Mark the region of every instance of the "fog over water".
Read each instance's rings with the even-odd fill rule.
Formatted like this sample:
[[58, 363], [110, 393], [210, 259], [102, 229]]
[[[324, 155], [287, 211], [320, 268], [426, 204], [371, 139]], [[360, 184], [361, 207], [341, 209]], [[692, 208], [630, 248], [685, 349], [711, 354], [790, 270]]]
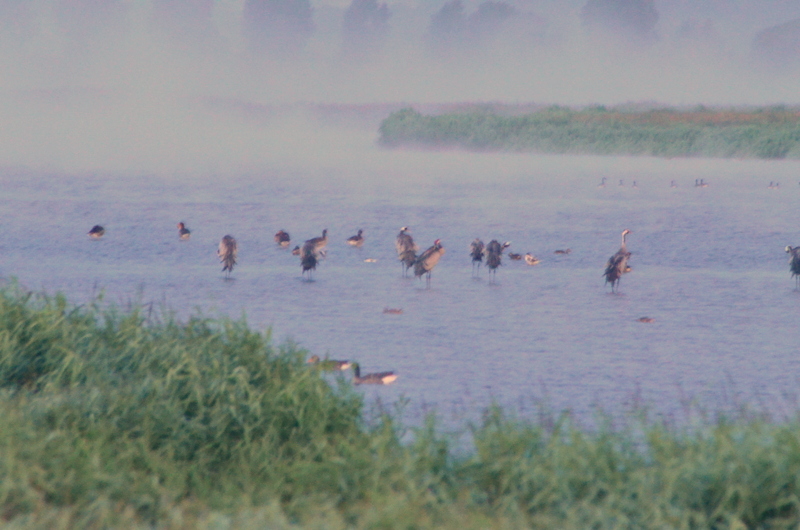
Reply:
[[[666, 416], [681, 415], [681, 398], [696, 398], [708, 407], [730, 409], [743, 400], [779, 414], [794, 408], [800, 367], [796, 358], [798, 292], [793, 290], [783, 246], [800, 244], [798, 161], [684, 160], [385, 150], [376, 145], [378, 124], [392, 111], [410, 104], [434, 113], [443, 103], [486, 102], [585, 105], [589, 104], [742, 105], [800, 104], [800, 65], [762, 32], [800, 18], [796, 1], [655, 2], [659, 20], [643, 34], [587, 27], [580, 18], [586, 1], [507, 1], [516, 10], [515, 23], [493, 30], [479, 24], [479, 2], [462, 2], [467, 33], [443, 44], [431, 36], [431, 20], [445, 2], [389, 2], [385, 33], [375, 36], [341, 33], [349, 1], [313, 2], [313, 29], [301, 45], [254, 50], [242, 21], [244, 1], [177, 2], [197, 9], [165, 11], [161, 1], [0, 2], [4, 27], [0, 37], [0, 167], [1, 277], [15, 277], [32, 290], [63, 291], [80, 304], [103, 289], [111, 302], [141, 301], [174, 309], [182, 319], [196, 311], [247, 318], [256, 329], [272, 328], [276, 340], [294, 339], [315, 354], [359, 360], [366, 370], [396, 369], [401, 378], [391, 387], [366, 390], [390, 403], [405, 395], [417, 412], [432, 404], [448, 414], [468, 416], [492, 400], [531, 412], [540, 399], [588, 418], [594, 403], [617, 411], [640, 398]], [[401, 277], [392, 242], [402, 225], [409, 225], [422, 249], [441, 237], [447, 253], [433, 275], [433, 289]], [[471, 278], [467, 244], [475, 237], [512, 241], [512, 252], [533, 252], [543, 260], [536, 268], [506, 261], [492, 286], [484, 270], [480, 280]], [[301, 281], [299, 261], [271, 241], [277, 229], [287, 229], [298, 244], [325, 229], [330, 231], [329, 253], [312, 282]], [[634, 271], [623, 278], [620, 295], [610, 295], [599, 274], [627, 227]], [[230, 282], [223, 280], [213, 251], [226, 232], [240, 240], [240, 261]], [[194, 231], [190, 242], [178, 242], [174, 226], [182, 220]], [[343, 244], [360, 227], [368, 241], [361, 250]], [[98, 222], [108, 229], [102, 241], [89, 241], [85, 232]], [[403, 315], [384, 315], [383, 307], [403, 307]], [[554, 256], [552, 251], [571, 246], [570, 256]], [[707, 189], [692, 186], [699, 177], [711, 183]], [[650, 325], [635, 321], [642, 315], [656, 318]], [[766, 189], [769, 181], [781, 181], [781, 189]]]

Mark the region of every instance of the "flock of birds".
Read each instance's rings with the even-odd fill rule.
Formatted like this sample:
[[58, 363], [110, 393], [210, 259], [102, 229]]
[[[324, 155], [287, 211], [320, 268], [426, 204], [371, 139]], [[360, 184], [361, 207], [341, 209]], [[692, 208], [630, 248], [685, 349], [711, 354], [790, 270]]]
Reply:
[[[440, 239], [436, 239], [432, 245], [419, 255], [419, 246], [414, 241], [408, 226], [402, 226], [396, 238], [395, 245], [398, 259], [401, 263], [403, 278], [412, 270], [415, 278], [426, 277], [426, 287], [430, 288], [432, 271], [446, 252]], [[510, 246], [510, 242], [499, 243], [495, 238], [485, 245], [478, 237], [469, 245], [474, 277], [484, 263], [490, 272], [491, 282], [495, 280], [498, 267], [502, 264], [503, 253]], [[362, 375], [359, 364], [355, 362], [326, 359], [322, 360], [314, 354], [307, 362], [325, 371], [341, 371], [352, 369], [354, 374], [353, 379], [354, 384], [390, 384], [398, 378], [394, 372], [381, 372]], [[325, 258], [329, 232], [325, 228], [320, 236], [312, 238], [294, 247], [291, 253], [300, 257], [302, 274], [310, 280], [319, 260]], [[603, 275], [612, 292], [618, 291], [622, 275], [632, 270], [628, 262], [631, 255], [627, 248], [627, 236], [632, 232], [626, 228], [621, 234], [621, 244], [619, 250], [608, 259]], [[222, 271], [229, 278], [237, 262], [238, 244], [232, 235], [225, 235], [218, 244], [217, 255], [223, 267]], [[791, 275], [795, 281], [796, 288], [800, 290], [800, 247], [785, 246], [785, 252], [790, 255], [789, 263]], [[278, 246], [288, 248], [291, 243], [290, 234], [281, 228], [273, 237]], [[529, 265], [536, 265], [541, 261], [530, 253], [523, 255], [509, 252], [508, 257], [512, 260], [524, 260]], [[366, 240], [360, 228], [357, 233], [346, 240], [346, 244], [360, 248]], [[100, 239], [105, 233], [105, 228], [95, 224], [87, 234], [93, 239]], [[181, 222], [177, 224], [179, 238], [186, 241], [191, 237], [191, 231]], [[695, 187], [709, 187], [703, 179], [695, 179]], [[554, 254], [571, 254], [571, 248], [556, 250]], [[598, 187], [605, 187], [607, 178], [603, 177]], [[770, 182], [769, 189], [779, 188], [778, 183]], [[652, 322], [652, 318], [642, 317], [641, 322]], [[383, 312], [402, 312], [388, 309]], [[671, 187], [676, 187], [676, 183], [672, 180]], [[620, 179], [619, 186], [625, 185]], [[637, 187], [635, 180], [632, 187]]]

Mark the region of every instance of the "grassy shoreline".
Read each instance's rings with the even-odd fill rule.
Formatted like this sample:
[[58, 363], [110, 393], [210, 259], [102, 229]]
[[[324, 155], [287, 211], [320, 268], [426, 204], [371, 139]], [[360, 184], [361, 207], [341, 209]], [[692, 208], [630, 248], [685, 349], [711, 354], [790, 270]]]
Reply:
[[800, 420], [773, 423], [759, 418], [715, 422], [685, 432], [643, 419], [621, 429], [609, 425], [590, 431], [576, 427], [566, 415], [547, 425], [518, 420], [493, 407], [471, 431], [474, 449], [465, 454], [454, 450], [452, 441], [438, 432], [433, 418], [406, 438], [407, 429], [389, 414], [370, 425], [363, 420], [363, 398], [345, 382], [328, 378], [304, 362], [308, 353], [290, 344], [275, 347], [268, 335], [252, 331], [245, 322], [194, 317], [183, 323], [167, 317], [152, 322], [138, 309], [122, 312], [92, 304], [76, 308], [63, 297], [29, 293], [13, 285], [0, 288], [0, 521], [12, 528], [476, 528], [671, 528], [796, 527], [800, 513]]
[[604, 107], [594, 107], [578, 110], [556, 106], [517, 115], [506, 108], [496, 110], [490, 106], [476, 106], [459, 112], [451, 112], [439, 115], [424, 115], [411, 108], [402, 109], [385, 118], [379, 127], [379, 143], [385, 147], [458, 148], [474, 151], [509, 151], [554, 154], [628, 155], [665, 157], [705, 157], [769, 159], [800, 158], [800, 109], [781, 106], [749, 109], [699, 107], [691, 110], [665, 108], [648, 110], [608, 109]]

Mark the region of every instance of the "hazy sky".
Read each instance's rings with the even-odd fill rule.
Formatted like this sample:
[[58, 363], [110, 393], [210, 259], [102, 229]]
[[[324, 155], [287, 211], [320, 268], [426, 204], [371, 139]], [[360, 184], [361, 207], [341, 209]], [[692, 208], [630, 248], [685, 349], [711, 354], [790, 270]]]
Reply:
[[[3, 29], [0, 36], [0, 165], [91, 168], [214, 166], [267, 158], [258, 147], [277, 138], [315, 145], [312, 133], [302, 127], [292, 127], [286, 115], [275, 116], [273, 106], [300, 103], [433, 103], [475, 101], [610, 105], [644, 101], [683, 105], [800, 103], [800, 61], [766, 61], [752, 53], [753, 38], [760, 30], [800, 18], [800, 3], [796, 0], [656, 0], [659, 17], [652, 42], [643, 43], [615, 34], [589, 34], [579, 18], [586, 0], [507, 0], [519, 13], [511, 25], [480, 33], [480, 38], [434, 53], [427, 37], [432, 16], [445, 4], [440, 0], [401, 0], [388, 2], [391, 14], [385, 39], [357, 58], [342, 55], [342, 19], [350, 0], [313, 0], [315, 30], [303, 48], [288, 57], [249, 53], [241, 22], [243, 0], [215, 0], [211, 21], [177, 16], [176, 21], [153, 21], [153, 1], [120, 0], [105, 12], [79, 12], [68, 0], [0, 0]], [[463, 0], [465, 17], [475, 13], [479, 1]]]

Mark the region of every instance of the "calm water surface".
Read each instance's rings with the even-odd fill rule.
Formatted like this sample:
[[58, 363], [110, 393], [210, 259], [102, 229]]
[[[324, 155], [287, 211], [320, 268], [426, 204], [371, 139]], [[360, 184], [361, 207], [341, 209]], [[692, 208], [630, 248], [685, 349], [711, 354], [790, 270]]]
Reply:
[[[664, 416], [679, 415], [687, 399], [713, 411], [745, 403], [783, 415], [795, 410], [800, 368], [800, 296], [788, 271], [785, 245], [800, 245], [800, 162], [732, 161], [391, 152], [368, 148], [362, 155], [280, 164], [270, 170], [238, 176], [206, 174], [169, 176], [35, 175], [5, 169], [0, 176], [1, 276], [17, 278], [27, 289], [62, 291], [79, 304], [104, 289], [108, 301], [124, 304], [138, 300], [170, 308], [183, 318], [195, 312], [246, 318], [255, 329], [271, 328], [276, 341], [293, 340], [314, 353], [359, 361], [365, 371], [394, 370], [400, 375], [395, 385], [362, 390], [387, 405], [408, 397], [411, 416], [434, 407], [444, 419], [472, 417], [493, 400], [523, 414], [534, 414], [538, 402], [588, 418], [596, 406], [617, 412], [642, 402]], [[432, 286], [402, 276], [394, 251], [394, 236], [406, 224], [422, 249], [439, 237], [448, 251], [433, 273]], [[512, 241], [512, 252], [531, 252], [542, 260], [536, 267], [506, 259], [493, 284], [485, 270], [473, 279], [467, 247], [474, 237]], [[299, 259], [273, 243], [277, 229], [286, 229], [297, 244], [320, 233], [329, 229], [328, 255], [309, 283], [301, 278]], [[623, 278], [619, 294], [611, 294], [601, 277], [606, 259], [618, 249], [622, 229], [632, 229], [628, 242], [633, 272]], [[231, 280], [225, 282], [215, 255], [216, 243], [227, 233], [239, 240], [239, 263]], [[367, 239], [362, 249], [348, 247], [344, 241], [361, 227]], [[91, 242], [85, 232], [97, 222], [107, 227], [104, 239]], [[192, 231], [191, 241], [179, 242], [175, 225], [182, 219]], [[383, 314], [384, 307], [403, 308], [401, 315]], [[710, 183], [709, 188], [694, 188], [697, 177]], [[552, 252], [563, 247], [573, 249], [566, 257]], [[767, 189], [770, 180], [782, 183], [779, 190]], [[647, 325], [636, 320], [644, 315], [656, 319]], [[597, 187], [601, 176], [609, 177], [606, 188]]]

